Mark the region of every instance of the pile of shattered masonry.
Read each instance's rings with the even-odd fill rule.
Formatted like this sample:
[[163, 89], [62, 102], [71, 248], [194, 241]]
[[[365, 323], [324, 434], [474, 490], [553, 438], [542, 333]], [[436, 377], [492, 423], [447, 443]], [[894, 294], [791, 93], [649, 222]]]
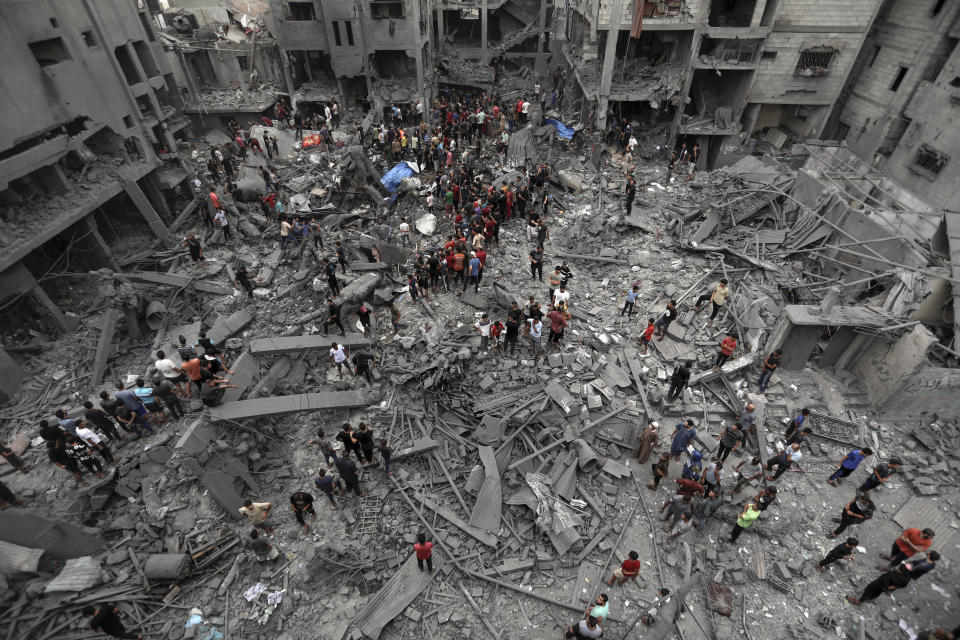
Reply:
[[[451, 223], [424, 209], [428, 172], [405, 178], [392, 195], [380, 180], [384, 162], [374, 147], [354, 146], [351, 116], [334, 135], [347, 143], [324, 152], [294, 149], [290, 130], [275, 130], [288, 153], [274, 163], [285, 198], [312, 214], [323, 228], [324, 249], [311, 242], [279, 251], [277, 221], [221, 195], [236, 221], [231, 242], [206, 231], [207, 268], [201, 271], [173, 239], [160, 249], [119, 257], [124, 274], [96, 273], [102, 296], [75, 307], [81, 326], [55, 342], [40, 336], [14, 350], [32, 376], [2, 414], [1, 435], [32, 467], [26, 475], [5, 467], [3, 480], [28, 506], [2, 512], [4, 590], [0, 637], [67, 640], [94, 637], [81, 610], [89, 603], [116, 603], [126, 623], [152, 638], [547, 638], [557, 638], [602, 591], [611, 597], [605, 637], [682, 638], [910, 638], [929, 623], [954, 627], [959, 579], [954, 565], [960, 425], [928, 416], [885, 421], [872, 411], [860, 382], [815, 367], [777, 373], [764, 395], [755, 386], [765, 342], [788, 300], [818, 304], [834, 273], [827, 258], [804, 249], [826, 239], [816, 221], [824, 203], [840, 197], [828, 189], [812, 207], [793, 196], [797, 172], [768, 157], [749, 156], [723, 169], [671, 181], [661, 161], [637, 162], [638, 195], [629, 216], [623, 206], [625, 160], [585, 131], [563, 143], [534, 126], [513, 134], [509, 169], [494, 168], [493, 144], [485, 145], [478, 163], [485, 183], [510, 179], [518, 162], [550, 161], [552, 202], [545, 263], [570, 265], [571, 321], [560, 347], [535, 361], [524, 347], [516, 358], [481, 350], [474, 324], [482, 312], [502, 321], [511, 301], [545, 300], [548, 285], [529, 279], [524, 221], [507, 222], [490, 254], [479, 293], [442, 292], [411, 302], [404, 277], [414, 255], [389, 230], [410, 219], [415, 250], [442, 245]], [[232, 384], [219, 407], [205, 409], [194, 399], [186, 418], [161, 425], [158, 434], [122, 444], [106, 478], [74, 487], [68, 473], [49, 464], [35, 425], [61, 407], [76, 415], [83, 401], [150, 372], [157, 348], [175, 353], [178, 335], [195, 341], [200, 330], [224, 347]], [[674, 424], [690, 417], [698, 426], [694, 447], [712, 458], [718, 435], [750, 401], [757, 405], [759, 429], [727, 462], [729, 484], [739, 461], [784, 449], [784, 423], [808, 406], [814, 437], [803, 442], [804, 458], [778, 482], [778, 500], [735, 545], [726, 538], [750, 491], [731, 497], [702, 529], [668, 541], [658, 514], [681, 470], [678, 461], [655, 493], [647, 488], [652, 469], [634, 458], [640, 432], [654, 419], [661, 426], [652, 461], [668, 448]], [[822, 575], [814, 566], [833, 545], [824, 535], [875, 461], [869, 459], [845, 486], [831, 489], [823, 480], [843, 454], [859, 445], [873, 447], [877, 461], [901, 457], [901, 472], [874, 494], [878, 515], [857, 528], [857, 561]], [[363, 421], [394, 450], [390, 476], [377, 463], [361, 467], [364, 497], [342, 496], [335, 511], [312, 485], [323, 459], [310, 439]], [[945, 556], [935, 572], [859, 610], [843, 601], [879, 574], [876, 559], [905, 526], [934, 527]], [[352, 268], [340, 278], [347, 337], [322, 338], [327, 290], [319, 261], [341, 240]], [[244, 547], [249, 527], [237, 511], [246, 498], [274, 503], [276, 562], [261, 563]], [[373, 383], [328, 366], [332, 340], [375, 356]], [[712, 326], [692, 305], [722, 277], [731, 283], [729, 309]], [[665, 338], [643, 354], [635, 339], [672, 298], [680, 312]], [[293, 491], [313, 492], [319, 517], [304, 532], [287, 506]], [[631, 550], [639, 553], [642, 579], [619, 587], [604, 584]], [[664, 398], [673, 367], [685, 359], [695, 362], [691, 383], [673, 403]], [[421, 531], [435, 543], [433, 575], [418, 571], [411, 546]], [[719, 342], [729, 331], [741, 338], [739, 348], [720, 373], [712, 368]], [[253, 300], [234, 288], [233, 269], [244, 263], [256, 284]], [[913, 303], [901, 286], [863, 302], [881, 308], [894, 291], [903, 317]], [[377, 313], [371, 333], [364, 337], [353, 325], [361, 302]], [[641, 291], [633, 317], [619, 316], [623, 295], [636, 283]], [[396, 300], [404, 326], [393, 336], [385, 303]], [[260, 185], [256, 166], [245, 166], [239, 184], [253, 191]], [[651, 606], [659, 608], [652, 627], [638, 620]], [[671, 598], [656, 600], [658, 587], [671, 588]]]

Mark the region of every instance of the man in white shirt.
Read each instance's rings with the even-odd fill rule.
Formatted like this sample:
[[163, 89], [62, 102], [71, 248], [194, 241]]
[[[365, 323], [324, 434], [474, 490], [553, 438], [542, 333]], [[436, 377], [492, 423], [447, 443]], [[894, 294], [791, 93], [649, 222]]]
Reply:
[[214, 219], [220, 226], [224, 237], [227, 242], [232, 241], [229, 223], [225, 211], [222, 209], [218, 209]]
[[170, 359], [166, 358], [164, 351], [158, 350], [156, 353], [157, 359], [154, 365], [158, 372], [162, 374], [166, 380], [179, 387], [186, 397], [190, 398], [190, 381], [185, 372], [174, 364]]
[[555, 308], [562, 302], [565, 306], [569, 306], [568, 302], [570, 298], [570, 293], [565, 289], [564, 285], [561, 284], [559, 289], [554, 291], [553, 304]]
[[113, 463], [114, 461], [112, 454], [104, 442], [102, 438], [89, 428], [86, 422], [82, 420], [76, 428], [76, 437], [97, 451], [100, 456], [108, 463]]
[[532, 352], [535, 359], [539, 357], [541, 350], [542, 322], [537, 318], [527, 318], [527, 332]]
[[342, 370], [343, 363], [348, 359], [348, 353], [344, 345], [333, 343], [332, 347], [330, 350], [331, 365], [336, 365], [338, 370], [339, 376], [342, 380], [343, 377]]
[[529, 121], [529, 110], [531, 105], [529, 101], [524, 100], [521, 107], [522, 118], [523, 124], [527, 124]]
[[410, 226], [407, 222], [405, 218], [402, 218], [401, 224], [398, 227], [401, 237], [401, 241], [403, 246], [409, 246], [410, 242]]
[[481, 339], [480, 349], [483, 351], [488, 351], [489, 340], [491, 328], [491, 322], [487, 314], [483, 314], [480, 320], [477, 321], [474, 326], [476, 331], [480, 333]]

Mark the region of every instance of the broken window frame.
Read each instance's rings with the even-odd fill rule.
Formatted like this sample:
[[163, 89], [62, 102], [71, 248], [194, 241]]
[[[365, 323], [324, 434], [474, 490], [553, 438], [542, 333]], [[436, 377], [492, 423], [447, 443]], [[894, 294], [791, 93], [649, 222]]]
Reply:
[[371, 18], [376, 19], [405, 19], [404, 2], [396, 0], [371, 0], [370, 5]]
[[830, 47], [818, 47], [801, 50], [793, 74], [794, 78], [818, 78], [828, 75], [830, 71], [830, 67], [838, 54], [838, 50]]
[[62, 37], [57, 36], [52, 38], [45, 38], [27, 43], [30, 50], [41, 69], [45, 69], [64, 62], [68, 62], [73, 60], [70, 51]]
[[[291, 22], [308, 22], [317, 20], [315, 6], [313, 2], [308, 0], [300, 0], [282, 3], [284, 12], [284, 20]], [[307, 14], [311, 17], [299, 17]], [[294, 5], [297, 5], [295, 12]]]
[[926, 144], [921, 144], [908, 166], [910, 170], [927, 179], [932, 182], [937, 180], [942, 171], [950, 161], [950, 156]]

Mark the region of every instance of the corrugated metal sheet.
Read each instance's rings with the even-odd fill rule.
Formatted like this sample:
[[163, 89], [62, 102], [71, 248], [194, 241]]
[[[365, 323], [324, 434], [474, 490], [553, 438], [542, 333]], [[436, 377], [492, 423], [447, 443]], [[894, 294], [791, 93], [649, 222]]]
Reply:
[[479, 456], [484, 468], [485, 476], [469, 521], [470, 525], [495, 533], [499, 532], [502, 506], [502, 490], [500, 476], [494, 450], [489, 446], [480, 446], [478, 450]]
[[904, 528], [931, 528], [936, 534], [931, 549], [941, 551], [953, 542], [956, 531], [951, 525], [956, 520], [946, 506], [941, 506], [943, 502], [935, 498], [914, 496], [894, 515], [894, 521]]
[[91, 556], [86, 556], [68, 560], [59, 574], [45, 586], [45, 592], [84, 591], [98, 584], [101, 580], [101, 572], [100, 563]]
[[0, 575], [8, 575], [20, 572], [36, 573], [38, 563], [45, 550], [43, 549], [31, 548], [0, 541]]

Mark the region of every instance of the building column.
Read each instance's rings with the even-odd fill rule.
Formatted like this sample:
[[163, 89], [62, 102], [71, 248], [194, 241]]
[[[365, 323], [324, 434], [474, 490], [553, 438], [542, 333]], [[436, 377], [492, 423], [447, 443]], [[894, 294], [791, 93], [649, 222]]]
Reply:
[[[69, 321], [64, 314], [50, 297], [46, 293], [39, 284], [34, 279], [32, 288], [30, 292], [34, 299], [46, 309], [51, 315], [59, 327], [65, 332], [69, 332], [76, 328], [77, 323]], [[29, 273], [25, 267], [23, 272]]]
[[124, 181], [123, 186], [125, 192], [137, 208], [153, 232], [159, 239], [164, 240], [168, 235], [168, 229], [140, 187], [136, 182], [128, 181]]
[[142, 179], [146, 194], [154, 207], [164, 220], [172, 220], [172, 213], [157, 182], [156, 170], [153, 170]]
[[84, 241], [86, 246], [90, 253], [94, 255], [97, 261], [103, 266], [117, 272], [122, 271], [114, 259], [111, 249], [99, 231], [93, 212], [83, 218], [78, 224], [84, 235]]
[[611, 28], [608, 32], [607, 40], [602, 65], [600, 88], [598, 92], [597, 125], [600, 130], [605, 130], [607, 123], [607, 112], [609, 104], [609, 97], [611, 90], [613, 72], [616, 60], [616, 48], [619, 35], [618, 27], [622, 19], [623, 3], [628, 0], [614, 0], [611, 5], [611, 16], [610, 20]]
[[751, 20], [751, 27], [754, 28], [761, 26], [761, 21], [764, 13], [767, 0], [757, 0], [754, 9]]
[[[365, 79], [368, 100], [376, 104], [374, 99], [372, 81], [369, 67], [370, 61], [363, 25], [364, 21], [364, 14], [359, 0], [354, 0], [354, 9], [356, 17], [356, 31], [359, 36], [360, 46], [363, 58], [363, 68]], [[382, 120], [382, 112], [378, 115]]]
[[436, 45], [438, 49], [443, 46], [445, 35], [444, 24], [443, 7], [441, 2], [436, 8], [437, 30], [437, 41]]
[[546, 68], [546, 62], [547, 56], [545, 55], [546, 23], [546, 10], [547, 0], [540, 0], [538, 32], [539, 30], [538, 41], [538, 47], [535, 65], [535, 72], [539, 74], [546, 72], [548, 75], [550, 70]]
[[745, 109], [741, 119], [742, 126], [741, 131], [744, 135], [741, 139], [741, 145], [745, 144], [750, 137], [759, 115], [762, 105], [759, 103], [749, 103]]
[[489, 59], [488, 46], [488, 0], [481, 0], [480, 14], [481, 24], [481, 37], [482, 49], [481, 64], [485, 66], [487, 65]]

